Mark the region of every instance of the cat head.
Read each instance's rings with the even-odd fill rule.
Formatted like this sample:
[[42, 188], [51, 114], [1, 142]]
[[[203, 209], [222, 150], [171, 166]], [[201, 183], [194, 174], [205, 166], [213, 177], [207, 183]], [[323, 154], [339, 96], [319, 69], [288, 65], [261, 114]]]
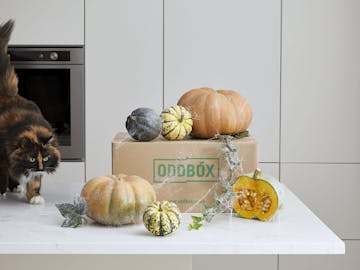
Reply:
[[17, 178], [22, 175], [28, 176], [34, 173], [54, 173], [59, 164], [61, 157], [59, 150], [57, 148], [57, 140], [54, 134], [46, 128], [38, 127], [24, 132], [19, 135], [16, 141], [16, 146], [9, 157], [10, 173], [13, 177]]

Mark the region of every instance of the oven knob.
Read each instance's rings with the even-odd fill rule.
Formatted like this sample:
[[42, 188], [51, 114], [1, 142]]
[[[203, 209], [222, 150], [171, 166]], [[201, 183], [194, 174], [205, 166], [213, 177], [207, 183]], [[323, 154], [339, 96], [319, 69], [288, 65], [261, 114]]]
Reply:
[[56, 52], [51, 52], [50, 55], [50, 59], [53, 60], [53, 61], [58, 60], [58, 53]]

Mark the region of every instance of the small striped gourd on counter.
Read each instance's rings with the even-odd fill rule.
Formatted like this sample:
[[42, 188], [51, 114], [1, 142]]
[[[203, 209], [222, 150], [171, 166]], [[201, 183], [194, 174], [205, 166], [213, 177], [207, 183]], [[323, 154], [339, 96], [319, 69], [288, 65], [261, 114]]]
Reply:
[[166, 201], [161, 202], [157, 201], [148, 206], [148, 207], [145, 211], [143, 216], [143, 220], [144, 224], [148, 231], [150, 231], [153, 235], [158, 236], [164, 236], [169, 234], [177, 230], [180, 224], [180, 212], [176, 204], [172, 202]]

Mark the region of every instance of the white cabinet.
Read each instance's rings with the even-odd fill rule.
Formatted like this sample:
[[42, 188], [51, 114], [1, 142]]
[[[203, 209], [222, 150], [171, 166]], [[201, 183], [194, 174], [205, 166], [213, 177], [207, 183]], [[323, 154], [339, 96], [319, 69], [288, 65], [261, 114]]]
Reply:
[[81, 188], [85, 182], [85, 166], [84, 162], [61, 162], [55, 174], [49, 175], [47, 174], [43, 176], [42, 182], [41, 193], [47, 202], [72, 202], [76, 194], [80, 194]]
[[165, 2], [164, 35], [164, 80], [165, 84], [164, 99], [165, 106], [170, 106], [176, 103], [184, 92], [191, 89], [205, 86], [217, 89], [232, 89], [237, 91], [249, 100], [254, 112], [253, 121], [249, 129], [252, 134], [259, 142], [260, 161], [269, 162], [279, 162], [280, 87], [280, 28], [281, 9], [279, 0], [240, 1], [236, 0], [221, 1], [215, 0], [174, 0]]
[[[133, 270], [142, 270], [151, 267], [150, 269], [165, 270], [192, 270], [191, 265], [191, 256], [175, 255], [124, 255], [87, 255], [83, 254], [79, 255], [58, 255], [60, 254], [52, 255], [0, 255], [2, 269], [18, 270], [29, 269], [29, 264], [31, 265], [36, 264], [36, 270], [48, 270], [51, 264], [51, 270], [62, 270], [66, 269], [70, 270], [85, 269], [91, 270], [98, 269], [123, 269], [127, 268]], [[41, 263], [38, 262], [40, 258]]]
[[359, 212], [360, 198], [358, 195], [360, 188], [360, 183], [359, 179], [360, 173], [360, 164], [283, 164], [281, 167], [281, 179], [297, 196], [303, 200], [306, 205], [336, 233], [343, 239], [360, 239], [360, 210]]
[[84, 45], [84, 0], [33, 0], [29, 1], [19, 0], [0, 0], [0, 23], [10, 19], [15, 19], [15, 28], [10, 43], [12, 45]]
[[125, 131], [125, 121], [130, 112], [139, 107], [151, 107], [159, 113], [162, 109], [163, 90], [162, 83], [163, 76], [162, 59], [162, 23], [163, 17], [162, 0], [151, 1], [145, 0], [137, 0], [107, 1], [105, 5], [103, 1], [90, 0], [86, 2], [86, 138], [86, 166], [87, 178], [111, 173], [111, 142], [116, 133], [120, 131]]
[[[258, 270], [264, 269], [269, 270], [277, 270], [277, 255], [224, 255], [220, 256], [208, 255], [198, 255], [193, 257], [192, 270], [201, 270], [205, 269], [209, 270], [228, 269], [235, 269]], [[241, 241], [241, 239], [233, 239], [236, 241]]]
[[336, 270], [340, 269], [349, 270], [358, 270], [360, 265], [360, 241], [345, 241], [346, 249], [346, 255], [323, 255], [319, 256], [297, 255], [279, 255], [279, 270], [301, 270], [305, 269], [312, 270]]
[[285, 162], [303, 162], [360, 163], [360, 158], [360, 83], [359, 79], [360, 67], [360, 1], [329, 1], [325, 0], [309, 1], [296, 0], [298, 1], [283, 1], [283, 54], [282, 77], [282, 110], [281, 159]]

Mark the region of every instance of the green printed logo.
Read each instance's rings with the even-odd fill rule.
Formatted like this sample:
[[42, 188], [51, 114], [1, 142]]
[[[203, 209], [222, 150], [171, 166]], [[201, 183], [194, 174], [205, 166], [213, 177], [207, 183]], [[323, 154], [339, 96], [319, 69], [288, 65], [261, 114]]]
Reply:
[[172, 183], [201, 182], [214, 182], [218, 181], [220, 173], [220, 158], [188, 158], [186, 159], [153, 159], [153, 183], [161, 183], [165, 182]]

